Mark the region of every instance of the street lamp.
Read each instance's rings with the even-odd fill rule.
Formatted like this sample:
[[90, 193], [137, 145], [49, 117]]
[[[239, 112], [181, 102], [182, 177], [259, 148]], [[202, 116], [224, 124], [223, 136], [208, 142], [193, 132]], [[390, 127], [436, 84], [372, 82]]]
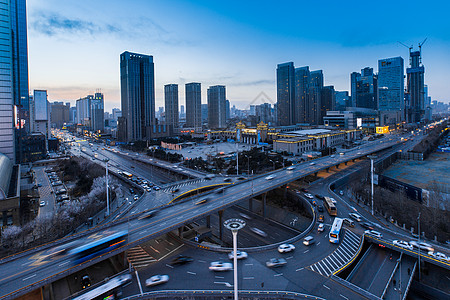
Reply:
[[104, 161], [106, 165], [106, 192], [107, 208], [107, 216], [111, 215], [110, 214], [109, 201], [109, 188], [108, 171], [108, 163], [109, 159], [105, 159]]
[[223, 223], [224, 227], [230, 230], [231, 230], [233, 237], [233, 249], [234, 277], [234, 300], [238, 300], [238, 288], [237, 267], [237, 234], [239, 230], [243, 228], [246, 224], [244, 220], [238, 219], [228, 219]]
[[421, 236], [420, 227], [420, 218], [421, 212], [419, 212], [418, 217], [418, 245], [419, 243], [418, 252], [418, 265], [419, 265], [418, 269], [419, 273], [418, 278], [420, 283], [421, 275], [421, 271], [420, 267], [421, 260], [420, 262], [421, 256], [420, 249], [421, 251], [420, 242], [420, 234]]
[[374, 196], [374, 167], [373, 163], [375, 158], [376, 160], [377, 156], [373, 155], [369, 155], [367, 156], [371, 161], [371, 214], [374, 215], [374, 206], [373, 208], [374, 202], [373, 203]]
[[272, 160], [268, 160], [271, 161], [273, 164], [273, 170], [275, 170], [275, 162]]

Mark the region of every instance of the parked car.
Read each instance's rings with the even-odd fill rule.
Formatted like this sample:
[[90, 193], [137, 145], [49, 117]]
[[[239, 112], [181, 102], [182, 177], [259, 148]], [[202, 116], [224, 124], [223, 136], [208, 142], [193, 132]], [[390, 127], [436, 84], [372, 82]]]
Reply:
[[[238, 250], [236, 251], [237, 255], [237, 258], [238, 260], [247, 258], [248, 256], [247, 252]], [[231, 251], [228, 255], [229, 259], [234, 259], [234, 251]]]
[[147, 287], [152, 286], [153, 286], [168, 282], [169, 278], [169, 276], [167, 275], [154, 275], [146, 280], [145, 283]]
[[382, 234], [380, 232], [373, 230], [366, 230], [365, 233], [367, 235], [378, 238], [382, 238]]
[[318, 205], [317, 208], [319, 212], [323, 212], [324, 210], [324, 209], [322, 205]]
[[215, 262], [211, 262], [209, 269], [209, 270], [216, 271], [225, 271], [232, 270], [232, 264], [227, 262], [217, 261]]
[[394, 239], [393, 244], [399, 247], [401, 247], [409, 250], [413, 250], [413, 246], [408, 243], [408, 242], [400, 240], [395, 240]]
[[291, 244], [285, 244], [287, 243], [279, 245], [278, 250], [279, 253], [285, 253], [290, 252], [294, 250], [295, 250], [295, 246]]
[[413, 240], [414, 241], [410, 241], [409, 244], [416, 248], [421, 248], [419, 249], [424, 250], [430, 252], [434, 252], [434, 250], [433, 246], [429, 244], [424, 242], [420, 242]]
[[282, 258], [271, 258], [270, 260], [266, 262], [266, 266], [269, 267], [279, 267], [284, 265], [288, 262], [284, 259]]

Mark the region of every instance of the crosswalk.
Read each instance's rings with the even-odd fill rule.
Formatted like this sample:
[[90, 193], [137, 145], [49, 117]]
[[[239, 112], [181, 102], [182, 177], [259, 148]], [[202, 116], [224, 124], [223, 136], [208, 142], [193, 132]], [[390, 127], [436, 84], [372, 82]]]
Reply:
[[148, 254], [141, 246], [137, 246], [128, 250], [127, 256], [128, 262], [132, 265], [134, 269], [139, 269], [147, 267], [152, 262], [156, 261], [156, 259]]
[[178, 188], [179, 188], [190, 185], [197, 183], [200, 183], [206, 181], [206, 180], [202, 178], [203, 179], [197, 179], [182, 183], [178, 184], [168, 187], [162, 189], [163, 192], [170, 192]]
[[345, 230], [345, 234], [343, 239], [341, 241], [339, 246], [332, 254], [318, 262], [311, 265], [307, 268], [324, 276], [329, 276], [347, 264], [354, 256], [357, 252], [361, 242], [361, 237], [349, 230]]

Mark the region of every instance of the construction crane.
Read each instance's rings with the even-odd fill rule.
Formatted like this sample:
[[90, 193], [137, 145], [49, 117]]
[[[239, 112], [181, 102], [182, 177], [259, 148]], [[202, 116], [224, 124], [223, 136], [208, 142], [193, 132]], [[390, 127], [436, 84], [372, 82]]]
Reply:
[[397, 41], [398, 43], [409, 49], [410, 54], [412, 49], [413, 49], [413, 45], [409, 46], [408, 46], [405, 44], [399, 41]]
[[423, 63], [421, 61], [422, 57], [421, 56], [421, 49], [423, 45], [427, 40], [427, 39], [426, 37], [422, 43], [419, 43], [419, 47], [418, 45], [420, 54], [419, 59], [419, 64]]

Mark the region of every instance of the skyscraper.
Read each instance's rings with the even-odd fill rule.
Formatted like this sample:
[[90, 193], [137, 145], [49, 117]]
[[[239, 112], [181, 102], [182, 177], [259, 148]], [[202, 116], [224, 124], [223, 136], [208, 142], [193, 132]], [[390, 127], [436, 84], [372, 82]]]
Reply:
[[295, 68], [295, 114], [294, 123], [306, 123], [307, 119], [306, 117], [308, 113], [309, 109], [308, 104], [308, 87], [310, 79], [310, 75], [309, 66], [304, 66], [306, 67]]
[[295, 99], [295, 82], [294, 84], [295, 75], [294, 62], [286, 62], [288, 63], [277, 64], [277, 110], [278, 118], [277, 116], [278, 125], [285, 126], [295, 124], [295, 107], [294, 103]]
[[405, 107], [404, 102], [404, 62], [402, 57], [396, 57], [392, 58], [382, 59], [378, 61], [378, 109], [382, 111], [404, 111]]
[[225, 86], [219, 85], [215, 86], [210, 86], [207, 91], [208, 113], [208, 127], [211, 129], [222, 128], [226, 128], [226, 90]]
[[49, 105], [47, 95], [47, 90], [34, 90], [33, 94], [34, 108], [34, 117], [33, 132], [39, 132], [44, 134], [47, 140], [50, 136], [49, 115], [49, 110], [50, 112]]
[[307, 123], [314, 125], [322, 124], [323, 120], [322, 119], [322, 109], [321, 98], [322, 90], [324, 82], [323, 74], [322, 70], [319, 70], [310, 72], [310, 79], [308, 89], [307, 113], [306, 118]]
[[165, 104], [165, 113], [166, 123], [172, 131], [171, 134], [175, 133], [175, 129], [179, 127], [178, 94], [178, 84], [168, 84], [164, 86]]
[[365, 67], [367, 68], [362, 69], [361, 73], [353, 72], [351, 75], [351, 84], [352, 102], [355, 107], [360, 107], [364, 108], [377, 109], [377, 76], [373, 72], [373, 68]]
[[201, 128], [202, 122], [201, 98], [201, 84], [193, 82], [194, 83], [189, 83], [185, 85], [186, 109], [186, 126], [189, 128]]
[[351, 99], [350, 99], [348, 91], [335, 91], [335, 105], [336, 105], [335, 109], [338, 110], [344, 110], [347, 108], [345, 107], [351, 106]]
[[95, 93], [95, 94], [91, 101], [90, 106], [90, 130], [96, 132], [100, 131], [104, 131], [104, 97], [103, 93]]
[[425, 69], [421, 62], [421, 50], [417, 51], [410, 51], [410, 67], [406, 69], [407, 75], [407, 92], [409, 96], [410, 103], [409, 104], [407, 116], [407, 121], [412, 123], [419, 122], [424, 117], [425, 111], [425, 102], [424, 79], [424, 75]]
[[335, 91], [334, 86], [324, 86], [321, 91], [320, 121], [318, 122], [323, 125], [323, 117], [325, 117], [327, 113], [327, 111], [330, 111], [334, 109], [335, 105]]
[[2, 58], [0, 62], [0, 66], [1, 70], [0, 75], [0, 80], [2, 83], [2, 87], [0, 90], [0, 152], [6, 155], [14, 164], [15, 158], [14, 117], [14, 105], [13, 92], [14, 88], [13, 81], [13, 56], [12, 51], [7, 51], [12, 48], [13, 38], [11, 33], [12, 31], [11, 20], [12, 8], [11, 1], [7, 0], [0, 0], [0, 18], [3, 22], [0, 28], [0, 47], [7, 50], [2, 52]]
[[127, 141], [140, 140], [150, 138], [147, 134], [151, 126], [155, 124], [155, 92], [153, 56], [146, 55], [128, 52], [126, 51], [120, 55], [121, 99], [122, 121], [119, 130], [126, 131], [120, 134], [121, 137], [126, 137]]

